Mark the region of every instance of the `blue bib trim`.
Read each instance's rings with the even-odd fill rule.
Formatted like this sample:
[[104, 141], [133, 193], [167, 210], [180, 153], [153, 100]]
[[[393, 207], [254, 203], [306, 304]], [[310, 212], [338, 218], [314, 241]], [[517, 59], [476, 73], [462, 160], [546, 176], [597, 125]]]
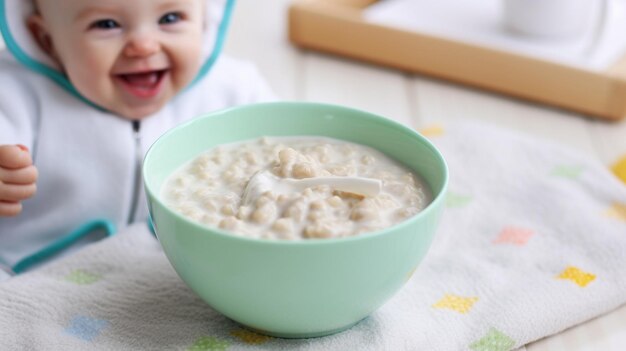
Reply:
[[23, 272], [34, 265], [40, 263], [64, 250], [72, 245], [79, 240], [91, 234], [97, 230], [103, 230], [107, 238], [115, 234], [116, 230], [114, 224], [107, 220], [100, 219], [88, 222], [69, 234], [56, 240], [56, 241], [40, 250], [22, 259], [13, 266], [12, 269], [14, 273], [18, 274]]

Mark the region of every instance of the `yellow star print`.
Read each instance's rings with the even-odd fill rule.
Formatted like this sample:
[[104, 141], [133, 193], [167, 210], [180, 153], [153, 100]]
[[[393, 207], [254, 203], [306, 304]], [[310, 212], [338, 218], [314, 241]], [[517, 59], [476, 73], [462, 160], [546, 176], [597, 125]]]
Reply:
[[556, 278], [563, 279], [567, 279], [572, 281], [577, 284], [581, 287], [585, 287], [587, 285], [597, 277], [594, 274], [585, 272], [578, 268], [573, 266], [569, 266]]
[[444, 308], [451, 309], [463, 314], [468, 313], [474, 304], [474, 303], [478, 301], [478, 297], [466, 297], [450, 294], [445, 294], [443, 298], [433, 305], [433, 307], [438, 308]]

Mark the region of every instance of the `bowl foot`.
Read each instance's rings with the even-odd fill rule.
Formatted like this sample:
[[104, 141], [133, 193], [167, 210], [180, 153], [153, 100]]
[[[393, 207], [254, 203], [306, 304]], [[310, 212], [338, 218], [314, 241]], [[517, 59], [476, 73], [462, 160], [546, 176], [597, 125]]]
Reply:
[[313, 338], [326, 336], [342, 332], [354, 326], [363, 320], [362, 318], [361, 320], [339, 328], [318, 332], [314, 332], [310, 333], [306, 332], [298, 333], [292, 333], [274, 332], [270, 331], [262, 330], [245, 325], [241, 324], [242, 327], [258, 334], [261, 334], [273, 337], [289, 339], [309, 338]]

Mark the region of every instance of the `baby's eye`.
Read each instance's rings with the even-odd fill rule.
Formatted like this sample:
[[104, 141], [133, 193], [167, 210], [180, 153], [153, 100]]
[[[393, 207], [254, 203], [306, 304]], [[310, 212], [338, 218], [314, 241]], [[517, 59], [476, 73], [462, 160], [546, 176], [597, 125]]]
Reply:
[[110, 19], [104, 19], [102, 20], [98, 20], [92, 23], [89, 27], [89, 28], [98, 29], [105, 29], [103, 30], [114, 29], [120, 27], [118, 23], [114, 20]]
[[169, 12], [162, 16], [159, 20], [159, 24], [170, 24], [178, 22], [183, 19], [183, 15], [181, 13], [177, 12]]

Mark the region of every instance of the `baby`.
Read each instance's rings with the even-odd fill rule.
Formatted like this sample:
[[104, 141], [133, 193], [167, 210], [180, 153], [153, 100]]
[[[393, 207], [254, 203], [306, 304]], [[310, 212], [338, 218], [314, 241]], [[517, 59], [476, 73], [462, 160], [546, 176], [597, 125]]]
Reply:
[[210, 111], [235, 105], [272, 99], [271, 91], [253, 67], [226, 57], [218, 57], [234, 0], [53, 0], [5, 0], [6, 18], [0, 18], [2, 33], [9, 52], [0, 52], [0, 86], [4, 89], [0, 95], [0, 265], [6, 271], [22, 271], [48, 256], [52, 256], [94, 228], [121, 228], [135, 222], [146, 222], [147, 214], [140, 174], [142, 158], [150, 145], [164, 132], [181, 122]]

